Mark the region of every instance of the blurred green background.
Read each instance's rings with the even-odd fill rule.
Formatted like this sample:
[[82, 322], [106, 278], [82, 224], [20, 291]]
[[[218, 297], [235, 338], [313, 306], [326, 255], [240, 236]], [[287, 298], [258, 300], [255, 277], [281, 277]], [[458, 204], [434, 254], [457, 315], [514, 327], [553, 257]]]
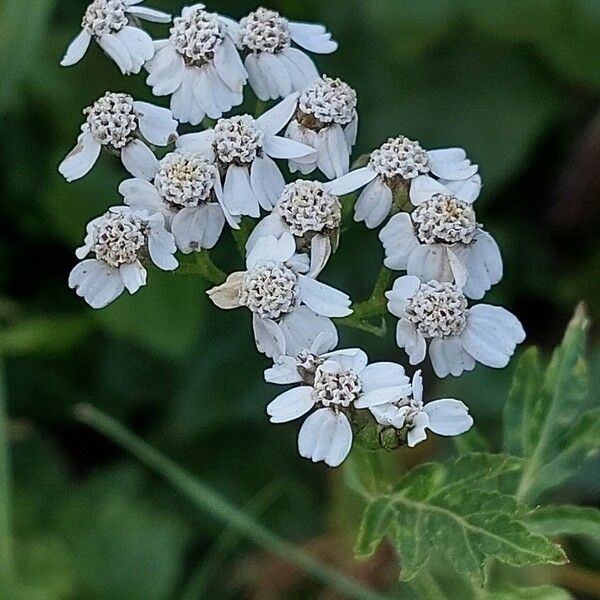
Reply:
[[[80, 64], [67, 70], [58, 66], [65, 47], [78, 31], [86, 0], [1, 0], [0, 5], [0, 265], [0, 348], [3, 394], [8, 403], [13, 478], [12, 511], [18, 591], [0, 591], [1, 600], [152, 600], [336, 598], [295, 571], [242, 542], [225, 552], [221, 525], [201, 514], [140, 465], [73, 419], [73, 406], [86, 401], [121, 420], [162, 451], [243, 506], [260, 495], [260, 519], [271, 528], [367, 582], [385, 587], [395, 579], [394, 558], [384, 554], [366, 564], [353, 564], [351, 546], [358, 519], [340, 486], [339, 474], [300, 458], [296, 451], [297, 425], [273, 426], [265, 419], [265, 404], [280, 390], [261, 382], [267, 360], [254, 350], [248, 312], [222, 312], [208, 303], [200, 277], [151, 271], [147, 287], [99, 312], [91, 311], [65, 284], [87, 221], [110, 205], [121, 203], [116, 187], [125, 174], [117, 160], [105, 154], [87, 178], [69, 185], [57, 174], [57, 165], [74, 144], [84, 108], [106, 90], [131, 92], [138, 99], [153, 100], [142, 76], [124, 78], [95, 45]], [[507, 275], [485, 300], [505, 304], [523, 320], [530, 342], [549, 348], [557, 342], [577, 301], [584, 299], [596, 324], [600, 319], [600, 210], [600, 2], [592, 0], [491, 1], [337, 0], [274, 0], [268, 5], [292, 19], [324, 22], [341, 43], [337, 54], [316, 59], [322, 71], [351, 83], [359, 95], [360, 131], [356, 157], [401, 132], [429, 148], [461, 145], [480, 166], [484, 185], [477, 216], [501, 243]], [[425, 380], [429, 394], [456, 394], [470, 406], [482, 432], [497, 444], [499, 411], [505, 398], [511, 369], [496, 371], [481, 366], [458, 380]], [[367, 298], [383, 256], [375, 233], [351, 224], [342, 236], [340, 250], [322, 278], [348, 291], [356, 301]], [[600, 598], [600, 548], [583, 542], [570, 546], [576, 565], [549, 575], [584, 597]], [[407, 361], [390, 334], [383, 340], [353, 330], [341, 330], [342, 346], [361, 344], [373, 359]], [[592, 504], [600, 503], [600, 467], [597, 463], [567, 489], [560, 499]], [[437, 439], [397, 457], [409, 463], [453, 452], [451, 441]], [[213, 258], [227, 271], [241, 265], [227, 232]], [[256, 6], [248, 0], [212, 2], [208, 8], [239, 18]], [[182, 5], [177, 0], [153, 0], [145, 4], [177, 13]], [[593, 382], [600, 383], [600, 353], [592, 348]], [[166, 27], [149, 26], [155, 37], [165, 36]]]

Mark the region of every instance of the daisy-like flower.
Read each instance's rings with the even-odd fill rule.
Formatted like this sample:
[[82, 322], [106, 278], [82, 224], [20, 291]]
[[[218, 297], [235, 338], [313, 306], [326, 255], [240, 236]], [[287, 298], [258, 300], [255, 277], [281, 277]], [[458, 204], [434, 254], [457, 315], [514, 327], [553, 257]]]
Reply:
[[256, 119], [248, 114], [219, 119], [214, 128], [200, 132], [183, 135], [178, 140], [178, 147], [204, 154], [217, 164], [223, 176], [223, 194], [224, 204], [232, 215], [248, 215], [254, 217], [260, 217], [260, 207], [270, 211], [284, 188], [285, 181], [273, 158], [287, 158], [304, 156], [313, 152], [313, 148], [286, 138], [276, 135], [289, 121], [295, 109], [297, 95], [291, 95]]
[[94, 0], [88, 5], [82, 21], [82, 31], [70, 44], [61, 62], [61, 66], [70, 66], [79, 62], [86, 53], [93, 37], [107, 55], [117, 64], [123, 74], [138, 74], [144, 64], [154, 56], [154, 44], [150, 36], [137, 25], [138, 19], [162, 23], [171, 22], [171, 16], [164, 12], [140, 6], [142, 0]]
[[337, 196], [327, 191], [321, 182], [300, 179], [285, 186], [281, 195], [271, 214], [262, 219], [253, 230], [247, 241], [246, 250], [250, 251], [261, 237], [268, 235], [278, 237], [287, 232], [295, 237], [298, 251], [310, 251], [311, 264], [309, 273], [315, 277], [324, 268], [332, 252], [337, 249], [341, 219], [341, 205]]
[[174, 19], [169, 38], [155, 42], [156, 54], [145, 66], [149, 74], [147, 81], [156, 96], [171, 95], [171, 110], [177, 120], [197, 125], [207, 116], [216, 119], [243, 101], [243, 87], [248, 77], [231, 36], [230, 29], [232, 21], [215, 13], [207, 12], [203, 3], [183, 8], [181, 16]]
[[281, 357], [274, 366], [265, 372], [266, 381], [276, 383], [300, 383], [301, 385], [282, 393], [266, 407], [272, 423], [282, 423], [296, 419], [316, 408], [305, 420], [299, 431], [298, 444], [300, 455], [315, 462], [323, 461], [331, 467], [339, 466], [347, 456], [351, 448], [353, 436], [349, 415], [356, 409], [364, 396], [371, 398], [371, 402], [387, 403], [411, 393], [411, 386], [402, 366], [388, 362], [368, 364], [368, 357], [361, 349], [345, 349], [319, 355], [312, 351], [302, 351], [295, 357], [289, 356]]
[[220, 308], [231, 309], [246, 306], [253, 314], [253, 326], [257, 349], [268, 356], [276, 358], [286, 353], [293, 355], [310, 346], [316, 337], [323, 332], [338, 336], [330, 317], [343, 317], [351, 314], [349, 297], [344, 293], [320, 282], [305, 274], [308, 270], [308, 256], [296, 253], [296, 244], [293, 235], [285, 233], [278, 238], [267, 236], [261, 238], [248, 254], [246, 263], [247, 271], [231, 273], [224, 284], [207, 291], [212, 301]]
[[328, 179], [340, 177], [348, 172], [350, 155], [356, 141], [358, 125], [358, 117], [356, 109], [357, 99], [356, 92], [348, 85], [339, 79], [333, 79], [324, 75], [302, 91], [295, 116], [286, 129], [286, 137], [308, 145], [315, 148], [315, 152], [305, 157], [289, 160], [291, 172], [299, 171], [304, 174], [311, 172], [318, 167]]
[[517, 345], [525, 339], [525, 333], [519, 320], [504, 308], [480, 303], [469, 308], [466, 297], [458, 286], [452, 283], [435, 281], [421, 282], [418, 277], [407, 275], [396, 280], [391, 291], [386, 292], [389, 311], [400, 319], [397, 325], [396, 340], [399, 347], [405, 349], [411, 364], [416, 365], [424, 360], [429, 342], [429, 354], [434, 371], [438, 377], [457, 376], [474, 368], [476, 362], [495, 368], [502, 368], [506, 366]]
[[65, 158], [59, 167], [59, 172], [70, 182], [80, 178], [87, 174], [95, 164], [102, 148], [119, 155], [125, 168], [135, 177], [147, 177], [156, 168], [157, 160], [147, 143], [159, 146], [165, 146], [176, 140], [178, 122], [174, 120], [170, 110], [144, 102], [136, 101], [128, 94], [107, 92], [83, 111], [87, 121], [83, 124], [75, 147]]
[[291, 22], [281, 16], [278, 12], [260, 7], [241, 20], [236, 35], [236, 43], [245, 56], [245, 64], [248, 74], [248, 80], [256, 95], [263, 101], [284, 97], [295, 91], [300, 91], [317, 79], [319, 74], [312, 60], [301, 50], [291, 47], [291, 41], [313, 53], [326, 54], [334, 52], [338, 46], [324, 26], [317, 24]]
[[379, 233], [386, 255], [384, 263], [388, 268], [407, 271], [408, 275], [414, 275], [423, 281], [433, 280], [455, 282], [469, 298], [480, 299], [491, 286], [501, 281], [503, 269], [499, 248], [494, 240], [477, 222], [471, 200], [460, 199], [449, 189], [438, 182], [431, 180], [426, 185], [411, 189], [411, 199], [416, 208], [410, 213], [401, 213], [394, 215]]
[[220, 236], [226, 220], [233, 228], [238, 228], [237, 219], [231, 216], [223, 205], [223, 194], [217, 167], [202, 155], [181, 150], [166, 155], [161, 161], [157, 162], [155, 171], [149, 179], [138, 178], [126, 180], [120, 184], [119, 191], [124, 197], [125, 204], [136, 210], [144, 210], [150, 214], [159, 213], [163, 215], [167, 228], [173, 233], [178, 249], [185, 253], [213, 248]]
[[132, 294], [146, 284], [147, 272], [142, 262], [149, 258], [158, 267], [163, 270], [174, 270], [179, 265], [174, 255], [176, 248], [172, 234], [166, 230], [163, 217], [160, 213], [150, 216], [144, 212], [133, 211], [127, 207], [111, 207], [105, 214], [91, 221], [88, 225], [84, 245], [76, 251], [76, 256], [81, 260], [91, 253], [96, 257], [84, 260], [75, 266], [69, 275], [69, 286], [93, 308], [103, 308], [114, 300], [126, 289]]
[[467, 432], [473, 425], [473, 419], [469, 414], [467, 406], [460, 400], [448, 398], [436, 400], [424, 404], [422, 400], [423, 390], [421, 371], [417, 370], [413, 377], [412, 384], [409, 388], [409, 393], [399, 394], [391, 401], [386, 401], [382, 394], [370, 391], [362, 395], [354, 404], [355, 408], [368, 408], [380, 425], [392, 427], [399, 430], [409, 447], [413, 447], [427, 438], [427, 428], [438, 435], [447, 436], [455, 436]]
[[355, 205], [355, 222], [364, 221], [367, 227], [372, 228], [379, 226], [391, 211], [394, 190], [408, 187], [411, 192], [415, 183], [423, 188], [429, 183], [437, 181], [431, 175], [438, 178], [441, 184], [447, 187], [460, 199], [476, 198], [481, 186], [477, 165], [473, 165], [467, 158], [464, 149], [452, 148], [426, 151], [417, 142], [401, 136], [396, 138], [391, 138], [380, 147], [372, 152], [367, 166], [352, 171], [327, 184], [330, 190], [339, 195], [343, 195], [365, 186]]

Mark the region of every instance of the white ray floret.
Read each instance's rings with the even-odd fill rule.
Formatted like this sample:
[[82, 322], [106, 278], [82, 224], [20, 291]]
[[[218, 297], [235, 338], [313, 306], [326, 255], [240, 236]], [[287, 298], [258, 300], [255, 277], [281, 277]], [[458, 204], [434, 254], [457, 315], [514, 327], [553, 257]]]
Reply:
[[[103, 308], [114, 300], [126, 289], [131, 295], [146, 284], [147, 271], [142, 263], [148, 258], [158, 267], [163, 270], [174, 270], [179, 265], [174, 255], [176, 248], [174, 238], [165, 228], [163, 215], [159, 213], [152, 215], [121, 206], [111, 208], [103, 215], [91, 221], [88, 225], [84, 245], [76, 251], [77, 257], [83, 260], [74, 267], [69, 276], [69, 286], [93, 308]], [[94, 258], [84, 259], [89, 253], [94, 254]]]
[[431, 186], [435, 187], [438, 182], [449, 189], [460, 200], [471, 202], [478, 196], [481, 186], [481, 181], [477, 172], [479, 167], [471, 163], [463, 149], [453, 148], [425, 151], [419, 143], [402, 136], [391, 138], [380, 147], [371, 153], [368, 165], [350, 172], [329, 183], [328, 187], [334, 194], [343, 195], [364, 187], [355, 205], [355, 221], [359, 222], [364, 221], [367, 227], [372, 228], [379, 226], [389, 214], [391, 209], [395, 190], [404, 188], [409, 190], [409, 196], [412, 200], [415, 193], [421, 194]]
[[84, 176], [93, 168], [103, 148], [119, 155], [124, 166], [134, 177], [147, 177], [156, 170], [157, 160], [147, 143], [164, 147], [177, 139], [177, 123], [170, 110], [144, 102], [136, 101], [128, 94], [108, 92], [83, 111], [87, 121], [83, 125], [75, 147], [65, 158], [59, 166], [59, 171], [69, 183]]
[[138, 19], [163, 23], [171, 22], [171, 16], [164, 12], [140, 6], [142, 0], [94, 0], [88, 5], [82, 21], [82, 31], [70, 44], [61, 62], [61, 66], [70, 66], [79, 62], [88, 50], [91, 40], [95, 39], [104, 52], [117, 64], [123, 74], [138, 74], [145, 63], [153, 57], [155, 51], [154, 44], [150, 36], [137, 26]]
[[517, 345], [525, 339], [525, 333], [518, 319], [504, 308], [480, 303], [469, 308], [465, 294], [453, 283], [433, 281], [421, 282], [418, 277], [407, 275], [399, 278], [394, 282], [393, 289], [386, 293], [389, 311], [399, 319], [396, 332], [396, 340], [399, 347], [405, 349], [411, 364], [418, 364], [424, 360], [429, 342], [429, 355], [436, 375], [443, 378], [449, 374], [456, 376], [473, 369], [476, 362], [495, 368], [506, 367]]
[[431, 180], [426, 191], [416, 190], [411, 199], [416, 206], [412, 213], [399, 213], [393, 216], [380, 232], [379, 237], [383, 243], [386, 257], [384, 263], [388, 268], [407, 271], [408, 275], [415, 275], [423, 281], [433, 280], [455, 282], [469, 298], [480, 299], [490, 287], [501, 280], [503, 269], [499, 248], [494, 240], [477, 222], [472, 202], [460, 199], [453, 194], [450, 189], [438, 182]]
[[207, 116], [216, 119], [243, 102], [243, 87], [247, 78], [247, 74], [231, 36], [233, 22], [215, 13], [207, 12], [203, 3], [183, 8], [181, 16], [174, 19], [169, 38], [155, 42], [156, 54], [145, 66], [149, 74], [147, 81], [156, 96], [171, 96], [171, 110], [177, 120], [197, 125]]
[[256, 95], [263, 101], [284, 97], [295, 91], [300, 91], [317, 79], [319, 75], [314, 63], [304, 52], [291, 46], [292, 42], [311, 52], [325, 54], [333, 53], [338, 46], [323, 25], [288, 21], [275, 11], [261, 7], [242, 19], [236, 33], [236, 43], [245, 56], [244, 63], [248, 73], [248, 80]]
[[413, 447], [427, 438], [427, 428], [438, 435], [447, 436], [455, 436], [467, 432], [473, 425], [473, 419], [469, 414], [467, 406], [460, 400], [450, 398], [435, 400], [424, 404], [422, 399], [423, 393], [423, 386], [421, 372], [419, 369], [415, 374], [408, 392], [399, 393], [390, 401], [371, 391], [364, 394], [353, 403], [356, 409], [368, 408], [379, 424], [392, 427], [405, 432], [407, 445]]
[[278, 201], [271, 214], [262, 219], [253, 230], [247, 241], [246, 250], [250, 252], [260, 238], [269, 235], [279, 237], [286, 232], [294, 235], [298, 250], [310, 250], [310, 275], [317, 276], [325, 266], [332, 252], [337, 249], [341, 219], [341, 205], [338, 197], [326, 190], [320, 181], [297, 180], [285, 186]]
[[319, 338], [310, 350], [304, 350], [295, 356], [282, 356], [265, 374], [266, 381], [280, 384], [298, 383], [302, 384], [285, 392], [273, 400], [266, 409], [272, 423], [284, 423], [303, 416], [315, 409], [305, 420], [300, 429], [298, 441], [300, 455], [315, 462], [323, 461], [330, 466], [335, 467], [342, 463], [350, 451], [353, 435], [349, 415], [351, 410], [358, 408], [363, 397], [375, 399], [382, 404], [411, 394], [411, 386], [402, 366], [395, 363], [381, 362], [368, 365], [367, 355], [361, 349], [348, 349], [318, 354], [319, 347], [327, 347], [327, 338]]
[[286, 184], [283, 177], [273, 158], [299, 158], [313, 152], [313, 148], [277, 135], [289, 121], [296, 107], [297, 94], [292, 94], [256, 119], [248, 114], [219, 119], [213, 128], [197, 133], [183, 135], [178, 140], [178, 147], [203, 154], [216, 163], [223, 175], [223, 197], [224, 203], [230, 213], [235, 216], [248, 215], [254, 217], [260, 216], [260, 207], [270, 212]]
[[173, 233], [178, 249], [185, 253], [213, 248], [220, 237], [226, 220], [234, 228], [238, 228], [238, 219], [231, 216], [223, 204], [223, 194], [217, 167], [202, 154], [180, 150], [166, 155], [156, 166], [155, 172], [148, 178], [140, 178], [128, 179], [120, 184], [119, 191], [124, 197], [125, 204], [136, 210], [145, 210], [150, 214], [161, 213], [164, 217], [167, 228]]
[[356, 92], [348, 85], [339, 79], [332, 79], [324, 74], [301, 92], [298, 103], [298, 110], [286, 130], [285, 136], [315, 148], [315, 152], [305, 157], [289, 160], [290, 171], [308, 174], [317, 168], [330, 180], [348, 173], [350, 155], [356, 141], [358, 126], [358, 117], [356, 109], [357, 99]]
[[304, 254], [296, 254], [296, 244], [293, 235], [285, 233], [278, 238], [267, 236], [260, 238], [248, 254], [246, 263], [247, 271], [232, 273], [225, 283], [212, 289], [207, 292], [212, 301], [222, 309], [232, 309], [245, 306], [253, 313], [253, 326], [257, 349], [268, 356], [276, 358], [284, 354], [294, 354], [310, 346], [319, 333], [336, 331], [330, 317], [343, 317], [351, 314], [349, 297], [344, 293], [320, 282], [306, 274], [309, 268], [308, 257]]

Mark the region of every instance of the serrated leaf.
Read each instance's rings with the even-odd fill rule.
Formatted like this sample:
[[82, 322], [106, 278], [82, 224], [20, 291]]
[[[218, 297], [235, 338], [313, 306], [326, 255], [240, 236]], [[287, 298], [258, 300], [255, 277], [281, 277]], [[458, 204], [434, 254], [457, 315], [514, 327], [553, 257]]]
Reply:
[[570, 505], [548, 505], [532, 511], [527, 516], [526, 521], [534, 530], [544, 535], [552, 536], [557, 535], [579, 535], [588, 536], [600, 541], [600, 509]]
[[479, 453], [463, 456], [449, 464], [426, 464], [415, 469], [403, 477], [391, 493], [380, 496], [369, 504], [362, 519], [360, 547], [372, 552], [383, 536], [384, 516], [389, 516], [387, 531], [398, 551], [401, 565], [401, 580], [411, 580], [426, 561], [432, 548], [443, 552], [456, 571], [484, 578], [483, 566], [487, 558], [493, 557], [512, 565], [523, 565], [549, 562], [559, 564], [566, 560], [561, 548], [544, 537], [533, 532], [520, 518], [525, 509], [514, 497], [498, 490], [501, 479], [521, 468], [521, 460], [506, 456]]
[[371, 556], [379, 545], [384, 537], [389, 524], [388, 521], [391, 515], [391, 508], [390, 503], [387, 497], [381, 497], [369, 504], [363, 515], [355, 548], [355, 554], [357, 558], [365, 558]]

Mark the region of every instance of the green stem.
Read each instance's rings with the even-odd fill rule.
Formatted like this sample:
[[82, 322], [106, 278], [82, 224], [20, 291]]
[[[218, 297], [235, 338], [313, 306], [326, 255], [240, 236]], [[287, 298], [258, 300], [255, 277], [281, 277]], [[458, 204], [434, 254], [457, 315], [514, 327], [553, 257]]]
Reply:
[[218, 285], [222, 284], [226, 279], [226, 274], [222, 271], [213, 263], [207, 250], [203, 250], [194, 254], [192, 261], [181, 263], [179, 269], [175, 272], [181, 275], [200, 275], [205, 279], [211, 283]]
[[196, 479], [134, 435], [116, 421], [89, 405], [79, 405], [76, 410], [77, 418], [104, 435], [139, 459], [144, 464], [159, 474], [197, 506], [228, 525], [271, 553], [303, 570], [314, 578], [347, 598], [358, 600], [391, 600], [390, 598], [367, 588], [355, 580], [325, 565], [320, 561], [289, 543], [261, 525], [206, 484]]
[[267, 102], [257, 99], [256, 105], [255, 106], [254, 117], [257, 118], [263, 114], [267, 109], [268, 105]]
[[8, 432], [7, 395], [4, 362], [0, 356], [0, 580], [7, 582], [12, 581], [13, 569], [11, 531], [11, 483], [10, 454]]

